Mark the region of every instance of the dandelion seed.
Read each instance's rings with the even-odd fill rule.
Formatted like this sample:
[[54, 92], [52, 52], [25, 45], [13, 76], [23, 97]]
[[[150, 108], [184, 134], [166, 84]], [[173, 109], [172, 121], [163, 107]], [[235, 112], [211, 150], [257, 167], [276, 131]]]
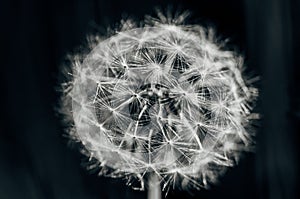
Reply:
[[[221, 50], [219, 43], [214, 41], [212, 33], [199, 25], [182, 25], [187, 13], [178, 14], [176, 19], [168, 17], [159, 12], [159, 19], [148, 17], [144, 25], [138, 27], [123, 21], [124, 25], [117, 34], [113, 35], [105, 40], [92, 44], [93, 50], [72, 65], [73, 81], [64, 84], [64, 100], [69, 102], [64, 104], [68, 114], [72, 113], [72, 120], [74, 124], [73, 138], [80, 141], [88, 155], [99, 162], [98, 166], [102, 168], [100, 174], [115, 177], [125, 176], [129, 179], [128, 185], [135, 186], [131, 179], [135, 178], [140, 184], [139, 189], [143, 190], [145, 182], [150, 179], [155, 179], [161, 182], [164, 190], [171, 188], [206, 188], [210, 183], [214, 183], [225, 168], [233, 165], [237, 160], [241, 152], [247, 150], [252, 143], [249, 127], [251, 116], [251, 106], [247, 103], [256, 98], [257, 93], [256, 89], [246, 84], [241, 73], [241, 58], [236, 56], [234, 52]], [[155, 183], [149, 186], [158, 187]]]

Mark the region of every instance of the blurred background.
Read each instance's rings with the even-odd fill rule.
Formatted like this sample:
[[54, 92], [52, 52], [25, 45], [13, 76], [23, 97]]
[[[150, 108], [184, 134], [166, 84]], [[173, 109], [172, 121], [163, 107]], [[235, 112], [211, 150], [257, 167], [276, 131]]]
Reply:
[[298, 151], [300, 128], [300, 55], [300, 27], [300, 2], [296, 0], [163, 0], [63, 0], [42, 1], [34, 0], [0, 0], [1, 35], [0, 40], [1, 51], [0, 86], [1, 95], [0, 100], [0, 199], [86, 199], [147, 198], [146, 192], [134, 191], [125, 185], [125, 181], [101, 177], [87, 171], [83, 164], [88, 160], [77, 151], [68, 146], [68, 139], [63, 136], [64, 129], [54, 110], [60, 96], [56, 89], [61, 65], [65, 60], [66, 55], [86, 42], [87, 34], [104, 33], [107, 26], [112, 27], [125, 17], [132, 17], [137, 20], [143, 19], [145, 14], [154, 14], [154, 8], [158, 6], [164, 9], [169, 5], [193, 12], [189, 22], [214, 26], [221, 38], [230, 38], [229, 47], [242, 53], [245, 57], [246, 64], [251, 75], [259, 75], [261, 79], [257, 85], [261, 91], [256, 110], [262, 114], [262, 118], [257, 127], [257, 142], [256, 153], [246, 155], [235, 168], [229, 169], [218, 185], [212, 186], [210, 190], [194, 191], [192, 195], [184, 191], [170, 191], [167, 198], [236, 199], [294, 199], [299, 198], [299, 155]]

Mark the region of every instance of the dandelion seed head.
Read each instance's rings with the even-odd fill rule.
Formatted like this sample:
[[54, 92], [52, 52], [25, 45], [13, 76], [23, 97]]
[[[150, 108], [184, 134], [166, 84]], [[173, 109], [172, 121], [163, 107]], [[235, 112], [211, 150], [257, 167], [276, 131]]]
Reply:
[[214, 41], [212, 33], [200, 25], [183, 25], [185, 13], [172, 19], [158, 13], [159, 19], [148, 17], [144, 25], [138, 26], [122, 21], [123, 27], [115, 34], [104, 40], [97, 40], [92, 44], [93, 49], [79, 61], [74, 62], [72, 69], [73, 78], [69, 87], [65, 88], [66, 94], [64, 98], [69, 100], [70, 104], [66, 106], [71, 114], [74, 125], [72, 137], [82, 143], [87, 154], [96, 160], [102, 169], [99, 175], [108, 175], [116, 177], [127, 176], [129, 180], [136, 178], [140, 184], [139, 189], [143, 189], [147, 174], [151, 172], [158, 175], [165, 189], [171, 187], [192, 188], [207, 187], [209, 183], [215, 182], [218, 176], [222, 174], [226, 167], [233, 166], [242, 152], [248, 149], [253, 142], [249, 127], [252, 107], [247, 103], [255, 98], [257, 90], [246, 84], [241, 71], [241, 57], [236, 56], [235, 52], [224, 50], [221, 44]]

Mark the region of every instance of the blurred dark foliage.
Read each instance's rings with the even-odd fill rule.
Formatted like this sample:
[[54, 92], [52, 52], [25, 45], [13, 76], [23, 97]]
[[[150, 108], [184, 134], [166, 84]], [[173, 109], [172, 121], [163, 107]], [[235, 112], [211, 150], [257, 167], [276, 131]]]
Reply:
[[295, 199], [299, 197], [298, 180], [299, 155], [297, 151], [299, 146], [300, 104], [299, 64], [300, 60], [300, 37], [299, 18], [300, 2], [296, 0], [178, 0], [172, 1], [142, 0], [91, 0], [39, 1], [35, 0], [19, 1], [1, 0], [0, 5], [1, 35], [0, 39], [1, 52], [0, 85], [1, 96], [0, 141], [0, 199], [52, 199], [133, 198], [146, 198], [146, 192], [134, 191], [125, 185], [125, 181], [101, 177], [85, 170], [82, 164], [88, 160], [77, 151], [68, 147], [68, 139], [64, 138], [63, 127], [54, 110], [60, 95], [56, 90], [59, 74], [67, 53], [85, 43], [87, 34], [104, 33], [107, 26], [113, 27], [124, 17], [133, 17], [139, 21], [146, 14], [153, 14], [155, 5], [164, 8], [168, 5], [193, 11], [189, 22], [215, 26], [221, 38], [230, 38], [229, 46], [245, 54], [248, 70], [254, 75], [258, 75], [262, 78], [258, 84], [261, 93], [256, 110], [263, 115], [261, 122], [257, 125], [257, 149], [255, 154], [246, 154], [238, 166], [229, 170], [219, 183], [208, 190], [197, 191], [190, 195], [184, 191], [170, 191], [168, 198], [229, 198], [234, 199], [249, 198]]

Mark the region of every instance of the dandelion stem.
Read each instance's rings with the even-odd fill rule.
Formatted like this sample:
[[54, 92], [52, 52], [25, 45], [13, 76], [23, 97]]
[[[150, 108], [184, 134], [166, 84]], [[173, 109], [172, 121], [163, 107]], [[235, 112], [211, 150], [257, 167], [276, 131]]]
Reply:
[[150, 173], [149, 182], [148, 195], [148, 199], [161, 199], [161, 191], [160, 182], [156, 173], [152, 173], [151, 175]]

